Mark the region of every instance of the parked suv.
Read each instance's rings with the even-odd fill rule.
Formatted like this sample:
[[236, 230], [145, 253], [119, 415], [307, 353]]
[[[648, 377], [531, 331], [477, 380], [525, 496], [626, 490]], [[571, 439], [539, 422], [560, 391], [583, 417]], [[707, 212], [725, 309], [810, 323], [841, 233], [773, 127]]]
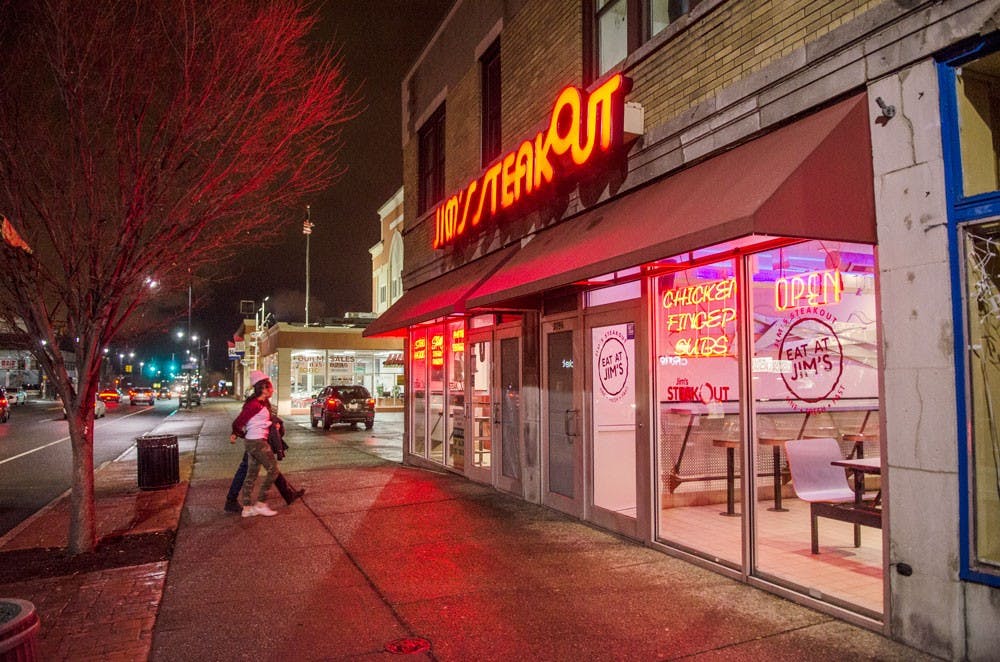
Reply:
[[375, 401], [365, 387], [358, 385], [336, 385], [325, 387], [310, 404], [310, 416], [312, 427], [316, 427], [322, 422], [324, 429], [328, 430], [333, 424], [348, 423], [352, 429], [356, 429], [358, 423], [364, 423], [365, 429], [370, 431], [373, 427], [375, 411]]

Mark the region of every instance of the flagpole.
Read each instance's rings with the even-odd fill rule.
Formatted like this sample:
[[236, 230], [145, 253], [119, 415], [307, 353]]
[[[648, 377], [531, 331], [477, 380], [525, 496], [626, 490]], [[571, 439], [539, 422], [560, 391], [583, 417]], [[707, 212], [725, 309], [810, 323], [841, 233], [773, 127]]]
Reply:
[[310, 287], [309, 267], [310, 263], [310, 238], [312, 230], [311, 215], [310, 205], [306, 205], [307, 217], [303, 224], [303, 233], [306, 237], [306, 247], [305, 270], [306, 277], [305, 290], [305, 326], [308, 327], [309, 323], [309, 309]]

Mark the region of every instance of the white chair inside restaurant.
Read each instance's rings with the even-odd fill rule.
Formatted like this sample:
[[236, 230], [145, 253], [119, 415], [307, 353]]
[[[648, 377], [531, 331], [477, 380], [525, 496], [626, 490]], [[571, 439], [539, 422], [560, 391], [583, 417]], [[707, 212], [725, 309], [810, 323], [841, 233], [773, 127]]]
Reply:
[[784, 445], [794, 488], [798, 498], [810, 503], [812, 552], [818, 554], [818, 517], [826, 517], [854, 523], [855, 531], [855, 547], [860, 545], [858, 516], [849, 508], [837, 508], [836, 504], [853, 504], [857, 498], [849, 483], [844, 469], [831, 463], [843, 459], [843, 454], [837, 441], [832, 438], [791, 439]]

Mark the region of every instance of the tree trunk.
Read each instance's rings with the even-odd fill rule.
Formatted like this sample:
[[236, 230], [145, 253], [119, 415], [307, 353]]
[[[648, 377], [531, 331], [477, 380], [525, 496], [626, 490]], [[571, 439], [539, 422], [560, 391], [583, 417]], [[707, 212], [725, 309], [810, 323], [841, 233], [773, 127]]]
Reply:
[[67, 404], [66, 409], [73, 454], [71, 500], [71, 516], [69, 534], [68, 549], [71, 554], [77, 554], [93, 551], [97, 543], [93, 444], [93, 412], [88, 407], [74, 406]]

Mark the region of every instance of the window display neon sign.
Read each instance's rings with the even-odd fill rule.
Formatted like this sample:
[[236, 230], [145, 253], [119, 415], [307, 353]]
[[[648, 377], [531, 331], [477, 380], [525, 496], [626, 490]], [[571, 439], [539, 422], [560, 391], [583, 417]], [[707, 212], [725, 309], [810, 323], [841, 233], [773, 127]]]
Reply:
[[444, 363], [444, 334], [435, 334], [431, 336], [431, 366], [442, 366]]
[[598, 155], [608, 153], [621, 144], [624, 133], [624, 98], [631, 87], [631, 80], [617, 73], [588, 96], [585, 91], [574, 86], [565, 87], [557, 96], [547, 129], [524, 141], [517, 148], [492, 165], [464, 188], [437, 206], [435, 210], [435, 228], [433, 248], [440, 248], [453, 243], [469, 230], [500, 211], [510, 208], [528, 196], [538, 194], [556, 179], [595, 160]]
[[682, 334], [673, 342], [675, 356], [691, 358], [731, 356], [732, 336], [726, 329], [736, 321], [736, 277], [719, 280], [699, 283], [663, 292], [661, 303], [666, 312], [664, 320], [667, 333], [671, 339], [677, 334]]
[[787, 278], [783, 277], [776, 279], [774, 287], [775, 305], [776, 310], [782, 311], [792, 308], [811, 306], [819, 306], [840, 303], [844, 289], [842, 273], [838, 270], [832, 269], [791, 276]]
[[413, 361], [421, 361], [426, 359], [426, 337], [421, 337], [414, 340], [413, 346], [412, 357]]
[[465, 332], [464, 328], [459, 328], [454, 331], [452, 335], [452, 353], [459, 353], [464, 352], [464, 338]]

